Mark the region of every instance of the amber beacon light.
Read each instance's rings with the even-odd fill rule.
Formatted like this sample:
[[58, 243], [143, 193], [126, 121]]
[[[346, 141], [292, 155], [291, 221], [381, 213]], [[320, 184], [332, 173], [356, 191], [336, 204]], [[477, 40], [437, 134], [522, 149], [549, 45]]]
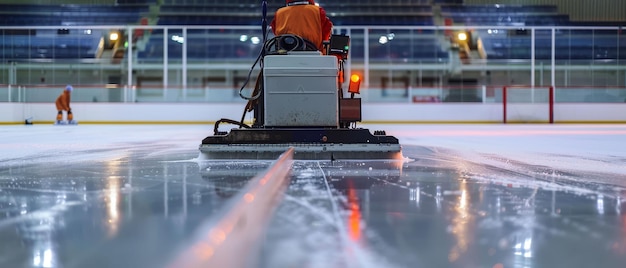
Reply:
[[352, 74], [350, 78], [350, 82], [348, 90], [349, 93], [355, 94], [359, 94], [360, 92], [360, 84], [361, 80], [360, 76], [356, 74]]

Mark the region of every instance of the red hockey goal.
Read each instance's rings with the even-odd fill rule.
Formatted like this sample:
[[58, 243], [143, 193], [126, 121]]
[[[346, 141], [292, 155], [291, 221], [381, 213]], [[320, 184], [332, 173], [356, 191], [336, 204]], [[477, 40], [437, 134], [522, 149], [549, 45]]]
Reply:
[[554, 123], [554, 88], [551, 86], [505, 86], [502, 90], [503, 118], [503, 123]]

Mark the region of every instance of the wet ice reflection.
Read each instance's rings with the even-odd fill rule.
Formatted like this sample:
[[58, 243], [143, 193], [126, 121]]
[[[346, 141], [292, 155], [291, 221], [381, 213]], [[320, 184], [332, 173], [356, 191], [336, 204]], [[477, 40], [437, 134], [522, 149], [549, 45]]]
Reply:
[[596, 205], [597, 211], [599, 215], [603, 215], [605, 214], [604, 205], [604, 196], [602, 195], [598, 195], [597, 198]]
[[[622, 214], [624, 194], [623, 136], [613, 138], [614, 153], [587, 155], [595, 146], [548, 146], [562, 139], [527, 135], [504, 141], [502, 136], [492, 135], [478, 141], [454, 134], [438, 139], [449, 145], [448, 149], [434, 148], [432, 137], [415, 138], [425, 146], [403, 146], [403, 150], [416, 161], [403, 165], [401, 174], [378, 168], [367, 163], [345, 164], [300, 165], [297, 176], [268, 236], [267, 267], [344, 267], [435, 267], [622, 267], [626, 260], [626, 217]], [[96, 147], [107, 157], [99, 157], [86, 146], [69, 149], [80, 151], [72, 156], [66, 151], [61, 156], [42, 150], [22, 158], [24, 151], [0, 165], [0, 267], [48, 266], [99, 267], [159, 267], [172, 251], [190, 236], [198, 225], [232, 197], [264, 164], [202, 163], [188, 160], [197, 156], [197, 139], [192, 136], [188, 154], [157, 154], [171, 149], [180, 135], [150, 130], [151, 135], [144, 135], [133, 142]], [[537, 158], [516, 149], [508, 153], [509, 144], [523, 145], [518, 138], [528, 141], [543, 140], [540, 146], [546, 147]], [[168, 136], [161, 144], [145, 140], [153, 134]], [[381, 258], [394, 264], [375, 262], [368, 262], [370, 258]], [[585, 153], [571, 157], [569, 147]], [[84, 157], [90, 158], [87, 165], [73, 162]], [[331, 189], [329, 196], [323, 179], [325, 175]], [[345, 248], [352, 249], [355, 254], [346, 254]], [[472, 149], [458, 149], [470, 143]], [[333, 213], [332, 201], [339, 208]]]
[[108, 232], [108, 236], [112, 237], [116, 235], [118, 231], [120, 221], [119, 208], [120, 202], [119, 198], [120, 192], [120, 178], [116, 176], [111, 176], [106, 179], [107, 183], [106, 188], [106, 193], [103, 197], [106, 205], [107, 213], [106, 224]]
[[472, 236], [470, 226], [473, 222], [473, 218], [470, 211], [469, 204], [471, 200], [469, 200], [470, 196], [467, 192], [468, 190], [467, 182], [463, 179], [459, 185], [460, 194], [458, 197], [458, 202], [455, 206], [451, 222], [450, 230], [456, 240], [456, 244], [450, 250], [448, 258], [450, 262], [456, 262], [460, 257], [463, 254], [467, 251]]
[[56, 262], [54, 259], [54, 254], [51, 248], [45, 247], [43, 248], [35, 249], [33, 261], [33, 263], [32, 263], [34, 267], [54, 267], [56, 266]]
[[419, 206], [421, 193], [421, 189], [418, 183], [414, 188], [410, 188], [409, 195], [409, 200], [415, 202], [417, 206]]
[[[31, 204], [28, 203], [33, 201], [25, 198], [20, 198], [20, 212], [18, 218], [14, 218], [19, 222], [17, 229], [22, 238], [22, 243], [28, 245], [32, 245], [32, 250], [29, 255], [31, 256], [31, 262], [29, 266], [34, 267], [55, 267], [59, 266], [57, 247], [54, 237], [55, 233], [65, 228], [65, 221], [61, 214], [67, 209], [66, 205], [73, 205], [66, 202], [67, 196], [64, 194], [56, 194], [58, 195], [44, 197]], [[40, 210], [41, 206], [52, 205], [52, 209], [45, 211]], [[27, 207], [34, 207], [34, 211], [29, 211]]]
[[[607, 248], [618, 248], [626, 238], [626, 229], [615, 230], [614, 225], [626, 226], [624, 219], [614, 217], [620, 214], [621, 192], [617, 193], [610, 189], [611, 194], [598, 193], [588, 189], [583, 190], [559, 180], [563, 176], [541, 175], [533, 177], [500, 169], [487, 170], [483, 167], [476, 169], [470, 164], [461, 165], [466, 170], [459, 175], [457, 165], [438, 171], [415, 162], [405, 167], [400, 185], [390, 184], [382, 186], [386, 193], [397, 192], [403, 189], [411, 203], [419, 199], [419, 205], [405, 208], [397, 204], [392, 194], [382, 199], [380, 190], [373, 186], [372, 202], [393, 205], [390, 209], [370, 210], [371, 217], [367, 223], [368, 229], [384, 233], [394, 230], [394, 235], [403, 234], [392, 239], [389, 243], [397, 243], [404, 256], [415, 255], [415, 259], [406, 261], [408, 267], [416, 263], [426, 267], [542, 267], [548, 264], [582, 267], [594, 266], [617, 267], [626, 259], [625, 254], [605, 254]], [[384, 223], [371, 219], [390, 214], [394, 210], [393, 216]], [[573, 257], [568, 252], [572, 250], [585, 252]], [[443, 230], [437, 226], [442, 222], [447, 224]], [[590, 261], [591, 256], [604, 256]], [[446, 256], [439, 256], [440, 251], [446, 252]], [[440, 172], [449, 174], [442, 177]], [[589, 217], [597, 214], [602, 217]], [[441, 263], [443, 257], [447, 263]]]
[[356, 188], [350, 187], [346, 190], [347, 194], [347, 203], [349, 216], [347, 222], [349, 234], [350, 238], [355, 242], [360, 243], [362, 238], [361, 213], [360, 202]]
[[[297, 161], [294, 165], [292, 184], [287, 191], [287, 196], [277, 212], [277, 216], [270, 228], [266, 244], [261, 267], [298, 267], [304, 265], [308, 267], [397, 267], [394, 261], [390, 261], [381, 251], [380, 239], [371, 230], [367, 221], [381, 217], [376, 213], [372, 216], [372, 206], [377, 206], [372, 200], [372, 188], [389, 183], [396, 183], [401, 173], [397, 164], [348, 162], [317, 162]], [[407, 195], [403, 195], [405, 202]]]
[[[198, 172], [198, 164], [190, 162], [172, 162], [132, 158], [128, 161], [113, 161], [93, 162], [87, 165], [75, 164], [27, 166], [23, 168], [0, 169], [0, 249], [0, 267], [66, 267], [71, 263], [70, 267], [157, 267], [205, 216], [209, 214], [226, 199], [214, 197], [215, 186], [202, 180]], [[14, 180], [10, 179], [15, 175], [8, 174], [19, 170]], [[187, 211], [194, 211], [190, 220]], [[161, 215], [177, 215], [170, 218]]]

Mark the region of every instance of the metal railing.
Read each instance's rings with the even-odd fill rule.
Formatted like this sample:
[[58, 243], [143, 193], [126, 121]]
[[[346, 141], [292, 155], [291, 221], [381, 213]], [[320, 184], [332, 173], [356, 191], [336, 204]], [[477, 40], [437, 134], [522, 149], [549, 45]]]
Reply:
[[[447, 86], [448, 78], [469, 77], [480, 80], [479, 84], [487, 87], [515, 84], [561, 86], [626, 87], [626, 38], [623, 27], [542, 27], [494, 26], [346, 26], [335, 27], [334, 32], [351, 35], [350, 55], [345, 69], [362, 74], [363, 87], [375, 90], [382, 79], [408, 78], [412, 87], [422, 86], [420, 81], [436, 79], [438, 87]], [[18, 27], [0, 26], [1, 53], [0, 60], [7, 64], [0, 64], [0, 84], [23, 85], [75, 84], [98, 86], [110, 83], [120, 88], [137, 89], [147, 88], [152, 84], [156, 88], [176, 88], [195, 90], [220, 79], [225, 83], [216, 87], [231, 88], [248, 71], [262, 48], [259, 26], [121, 26], [68, 26], [69, 35], [57, 36], [57, 26], [35, 27]], [[100, 47], [89, 50], [87, 55], [63, 43], [74, 38], [78, 43], [85, 38], [99, 40], [106, 45], [109, 32], [122, 33], [124, 43], [117, 46], [117, 51]], [[470, 42], [482, 41], [482, 51], [468, 59], [461, 59], [450, 36], [461, 31], [471, 32]], [[33, 35], [23, 36], [10, 35], [8, 30], [32, 30]], [[48, 56], [69, 50], [74, 57], [59, 59]], [[42, 39], [53, 43], [53, 47], [41, 46]]]

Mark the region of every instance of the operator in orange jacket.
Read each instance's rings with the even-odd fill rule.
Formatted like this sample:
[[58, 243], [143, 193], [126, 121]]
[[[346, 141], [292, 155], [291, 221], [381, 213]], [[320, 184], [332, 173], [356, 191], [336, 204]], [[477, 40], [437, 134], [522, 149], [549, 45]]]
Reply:
[[71, 93], [73, 89], [72, 85], [67, 85], [63, 92], [59, 96], [56, 100], [55, 104], [56, 104], [57, 111], [58, 111], [56, 119], [56, 123], [61, 123], [63, 119], [63, 111], [67, 112], [67, 119], [69, 123], [73, 122], [73, 116], [70, 105], [71, 97]]
[[332, 24], [323, 8], [316, 5], [314, 0], [286, 0], [286, 6], [278, 9], [270, 25], [275, 36], [286, 34], [292, 34], [297, 35], [317, 46], [319, 51], [323, 51], [323, 42], [330, 39]]

